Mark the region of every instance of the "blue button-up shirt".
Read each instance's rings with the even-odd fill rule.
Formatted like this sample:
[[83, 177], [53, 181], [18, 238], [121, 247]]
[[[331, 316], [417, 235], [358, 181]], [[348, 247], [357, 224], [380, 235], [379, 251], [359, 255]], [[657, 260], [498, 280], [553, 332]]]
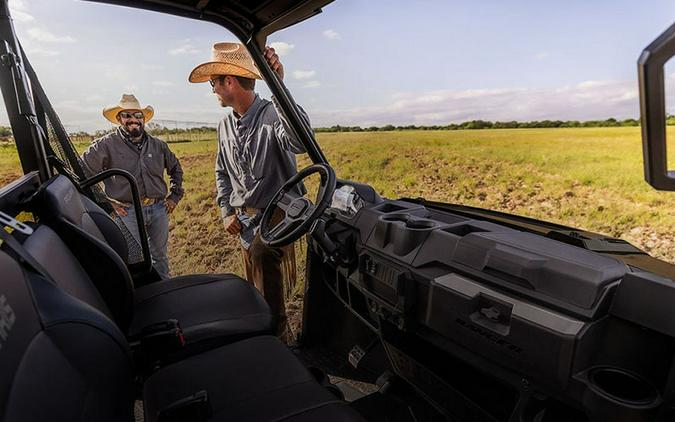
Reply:
[[[217, 191], [217, 201], [223, 217], [233, 213], [235, 207], [248, 207], [262, 209], [266, 208], [273, 196], [285, 181], [297, 173], [295, 154], [306, 152], [304, 145], [295, 136], [293, 131], [281, 112], [277, 112], [277, 105], [272, 101], [265, 100], [256, 95], [255, 100], [243, 116], [238, 116], [233, 110], [229, 110], [217, 128], [218, 150], [215, 168]], [[301, 117], [309, 123], [308, 115], [301, 109]]]

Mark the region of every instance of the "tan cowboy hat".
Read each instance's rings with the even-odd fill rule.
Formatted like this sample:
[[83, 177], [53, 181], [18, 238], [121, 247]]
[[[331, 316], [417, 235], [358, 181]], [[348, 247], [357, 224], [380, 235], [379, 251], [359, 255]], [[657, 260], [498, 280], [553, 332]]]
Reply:
[[209, 81], [213, 75], [227, 75], [238, 76], [253, 79], [262, 79], [260, 74], [250, 55], [244, 46], [239, 43], [221, 42], [213, 45], [211, 61], [200, 64], [192, 70], [189, 76], [189, 81], [193, 83], [200, 83]]
[[103, 116], [108, 120], [114, 124], [118, 124], [117, 116], [121, 111], [130, 110], [138, 110], [143, 113], [146, 123], [151, 120], [154, 114], [154, 110], [150, 105], [142, 109], [140, 103], [133, 94], [122, 94], [121, 100], [120, 100], [118, 105], [107, 107], [103, 109]]

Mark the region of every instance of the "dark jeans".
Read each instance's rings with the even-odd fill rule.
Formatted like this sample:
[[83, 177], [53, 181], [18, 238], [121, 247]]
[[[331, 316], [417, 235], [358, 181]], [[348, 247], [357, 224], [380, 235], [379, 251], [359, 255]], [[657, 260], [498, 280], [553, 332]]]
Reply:
[[281, 267], [281, 263], [284, 256], [284, 252], [282, 248], [271, 248], [266, 246], [262, 243], [258, 233], [255, 237], [248, 250], [241, 248], [243, 261], [247, 280], [255, 285], [267, 302], [276, 321], [276, 335], [283, 341], [287, 343], [290, 339], [290, 334], [288, 328], [284, 296], [283, 280]]
[[[164, 200], [155, 204], [142, 207], [150, 252], [153, 266], [157, 271], [161, 278], [165, 279], [170, 277], [169, 265], [167, 251], [168, 247], [169, 221]], [[140, 238], [135, 211], [133, 207], [127, 207], [128, 216], [119, 216], [140, 246]]]

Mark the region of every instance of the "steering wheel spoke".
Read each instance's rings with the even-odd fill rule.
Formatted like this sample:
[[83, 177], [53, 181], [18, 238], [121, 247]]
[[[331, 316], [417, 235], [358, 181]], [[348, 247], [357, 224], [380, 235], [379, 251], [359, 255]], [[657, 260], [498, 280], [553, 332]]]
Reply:
[[269, 234], [272, 236], [280, 236], [287, 232], [291, 229], [297, 224], [297, 220], [284, 217], [284, 218], [271, 229], [270, 228]]
[[[283, 185], [275, 195], [264, 211], [260, 225], [260, 238], [264, 244], [273, 247], [281, 247], [292, 243], [306, 233], [314, 222], [328, 207], [335, 189], [336, 181], [334, 170], [325, 164], [314, 164], [300, 171]], [[322, 180], [317, 200], [315, 205], [308, 199], [298, 194], [298, 188], [307, 177], [318, 172]], [[284, 213], [283, 218], [275, 224], [271, 223], [278, 209]]]
[[291, 203], [299, 197], [297, 193], [290, 191], [292, 192], [284, 192], [283, 194], [276, 204], [276, 206], [286, 212]]

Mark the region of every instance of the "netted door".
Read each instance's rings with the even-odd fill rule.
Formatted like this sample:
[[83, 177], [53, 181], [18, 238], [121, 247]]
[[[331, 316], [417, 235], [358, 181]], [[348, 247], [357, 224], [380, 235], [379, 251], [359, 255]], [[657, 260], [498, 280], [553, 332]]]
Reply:
[[[25, 67], [31, 84], [40, 126], [46, 131], [44, 139], [48, 142], [44, 146], [47, 153], [50, 165], [58, 172], [68, 177], [78, 185], [87, 178], [80, 157], [81, 151], [77, 151], [62, 123], [48, 99], [22, 48], [22, 53]], [[133, 266], [149, 261], [149, 257], [144, 256], [143, 249], [135, 239], [115, 211], [99, 183], [83, 190], [85, 194], [89, 197], [108, 213], [118, 225], [124, 235], [128, 248], [128, 263]], [[83, 151], [88, 145], [78, 145]]]

